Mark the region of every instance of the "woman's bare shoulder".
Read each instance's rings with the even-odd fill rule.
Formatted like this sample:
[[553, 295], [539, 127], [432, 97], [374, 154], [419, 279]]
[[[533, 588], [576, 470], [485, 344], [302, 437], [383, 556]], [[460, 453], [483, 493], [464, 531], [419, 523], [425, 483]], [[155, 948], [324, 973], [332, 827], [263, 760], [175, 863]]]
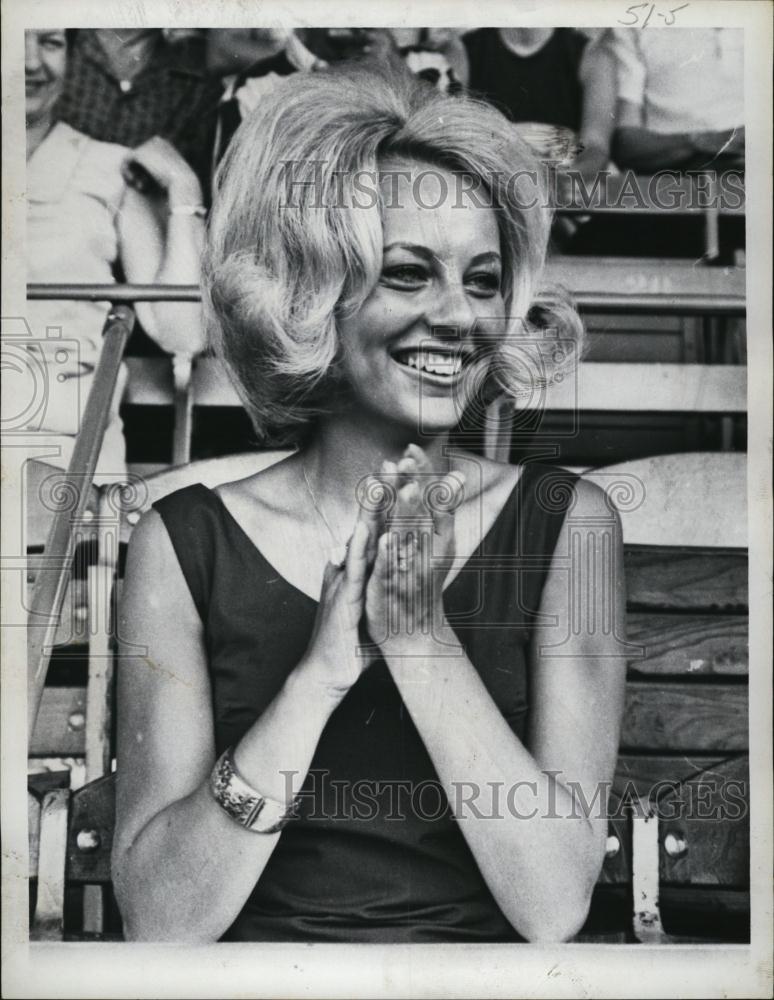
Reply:
[[194, 624], [198, 628], [201, 624], [174, 547], [163, 518], [155, 509], [150, 508], [142, 516], [132, 533], [128, 550], [121, 599], [124, 618], [141, 620], [147, 625], [147, 618], [173, 612], [166, 622]]
[[267, 512], [287, 512], [293, 497], [297, 492], [297, 461], [295, 453], [291, 454], [249, 476], [227, 482], [217, 486], [214, 491], [227, 503], [256, 505]]

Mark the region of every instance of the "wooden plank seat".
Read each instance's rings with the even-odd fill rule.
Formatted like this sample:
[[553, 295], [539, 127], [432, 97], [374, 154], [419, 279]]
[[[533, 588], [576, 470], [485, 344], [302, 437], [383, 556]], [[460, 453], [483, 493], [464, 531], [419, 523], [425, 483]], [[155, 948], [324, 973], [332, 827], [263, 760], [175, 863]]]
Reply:
[[561, 433], [564, 438], [576, 435], [584, 426], [589, 413], [618, 414], [716, 414], [722, 417], [747, 412], [746, 367], [734, 365], [607, 363], [586, 362], [566, 378], [545, 388], [536, 386], [530, 397], [524, 397], [517, 408], [511, 399], [503, 397], [493, 402], [487, 410], [484, 431], [485, 451], [488, 456], [502, 462], [510, 461], [513, 447], [521, 441], [540, 442], [539, 438], [552, 414], [566, 413], [568, 423]]
[[[746, 368], [736, 365], [710, 365], [671, 363], [660, 364], [600, 362], [581, 363], [576, 375], [550, 388], [530, 402], [549, 410], [569, 410], [576, 409], [615, 411], [621, 410], [733, 413], [746, 409]], [[129, 404], [148, 406], [170, 406], [173, 399], [171, 367], [167, 358], [127, 358], [131, 375], [124, 401]], [[195, 364], [192, 383], [193, 401], [196, 406], [240, 406], [236, 392], [228, 381], [217, 359], [203, 356]], [[638, 391], [633, 399], [633, 386]]]
[[[688, 454], [652, 458], [586, 472], [614, 498], [618, 496], [624, 535], [627, 600], [627, 641], [632, 643], [620, 753], [613, 789], [613, 802], [629, 802], [635, 826], [651, 811], [656, 817], [649, 833], [657, 847], [646, 882], [652, 887], [647, 908], [656, 930], [650, 937], [646, 920], [634, 929], [641, 940], [678, 941], [707, 938], [720, 941], [744, 940], [749, 931], [749, 885], [748, 634], [746, 456], [738, 453]], [[637, 866], [628, 859], [631, 840], [606, 862], [598, 892], [601, 897], [636, 886]]]
[[693, 261], [667, 260], [660, 258], [629, 258], [610, 256], [581, 256], [557, 255], [548, 260], [545, 279], [547, 285], [563, 285], [573, 295], [602, 296], [613, 291], [634, 296], [647, 295], [674, 295], [676, 308], [680, 297], [693, 296], [710, 299], [737, 299], [743, 309], [746, 283], [745, 267], [695, 265]]

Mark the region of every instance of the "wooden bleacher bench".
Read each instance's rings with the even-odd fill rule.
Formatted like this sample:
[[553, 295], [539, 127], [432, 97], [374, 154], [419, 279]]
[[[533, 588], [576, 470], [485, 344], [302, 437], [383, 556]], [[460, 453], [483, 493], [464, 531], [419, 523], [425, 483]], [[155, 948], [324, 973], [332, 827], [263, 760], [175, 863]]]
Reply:
[[592, 311], [599, 311], [604, 304], [603, 297], [613, 292], [633, 296], [673, 296], [675, 300], [671, 309], [683, 312], [680, 299], [686, 299], [686, 309], [691, 306], [690, 296], [707, 301], [702, 311], [719, 311], [727, 302], [729, 310], [744, 312], [746, 269], [737, 267], [717, 267], [698, 265], [691, 261], [649, 258], [557, 256], [549, 260], [545, 275], [547, 283], [563, 285], [583, 302], [584, 298], [592, 303], [589, 307]]
[[[630, 509], [622, 508], [627, 596], [627, 638], [643, 654], [630, 658], [623, 732], [613, 793], [633, 801], [635, 813], [630, 834], [650, 841], [650, 871], [639, 869], [624, 849], [606, 863], [599, 891], [600, 895], [632, 886], [641, 906], [638, 881], [650, 886], [646, 920], [634, 904], [635, 934], [645, 941], [701, 939], [696, 927], [718, 940], [743, 940], [749, 929], [749, 873], [748, 644], [746, 456], [738, 452], [653, 457], [585, 473], [615, 497], [617, 481], [632, 489]], [[647, 826], [648, 811], [639, 799], [649, 800], [661, 817]]]
[[[616, 413], [669, 413], [734, 415], [746, 413], [747, 388], [746, 367], [737, 365], [659, 364], [587, 362], [580, 365], [576, 372], [544, 390], [539, 390], [529, 403], [539, 415], [558, 413], [574, 414], [576, 429], [582, 416], [590, 411]], [[485, 447], [488, 456], [502, 462], [509, 462], [513, 445], [515, 408], [512, 401], [504, 399], [491, 404], [486, 414]]]

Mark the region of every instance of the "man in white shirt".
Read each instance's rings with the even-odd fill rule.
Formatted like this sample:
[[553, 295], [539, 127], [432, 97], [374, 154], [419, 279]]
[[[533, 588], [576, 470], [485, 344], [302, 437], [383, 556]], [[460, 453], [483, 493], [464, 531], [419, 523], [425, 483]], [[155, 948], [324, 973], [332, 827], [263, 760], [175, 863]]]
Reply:
[[614, 29], [607, 40], [616, 58], [618, 83], [617, 126], [613, 157], [619, 165], [646, 175], [660, 169], [686, 169], [740, 167], [744, 162], [743, 33], [741, 29], [715, 28]]

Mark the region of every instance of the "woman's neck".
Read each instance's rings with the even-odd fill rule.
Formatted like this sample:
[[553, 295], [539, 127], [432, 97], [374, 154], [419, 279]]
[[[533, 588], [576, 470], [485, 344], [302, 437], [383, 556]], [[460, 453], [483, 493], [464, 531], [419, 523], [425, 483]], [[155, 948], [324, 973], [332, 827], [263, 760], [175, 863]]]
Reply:
[[448, 471], [448, 433], [422, 438], [414, 432], [398, 427], [391, 429], [377, 419], [356, 419], [342, 415], [324, 420], [301, 455], [305, 470], [317, 493], [325, 496], [331, 516], [340, 515], [344, 518], [356, 512], [358, 487], [368, 475], [379, 473], [384, 460], [398, 463], [409, 443], [420, 444], [435, 469], [440, 472]]
[[29, 160], [48, 134], [53, 126], [54, 122], [52, 116], [48, 116], [32, 123], [28, 123], [26, 127], [26, 159]]

